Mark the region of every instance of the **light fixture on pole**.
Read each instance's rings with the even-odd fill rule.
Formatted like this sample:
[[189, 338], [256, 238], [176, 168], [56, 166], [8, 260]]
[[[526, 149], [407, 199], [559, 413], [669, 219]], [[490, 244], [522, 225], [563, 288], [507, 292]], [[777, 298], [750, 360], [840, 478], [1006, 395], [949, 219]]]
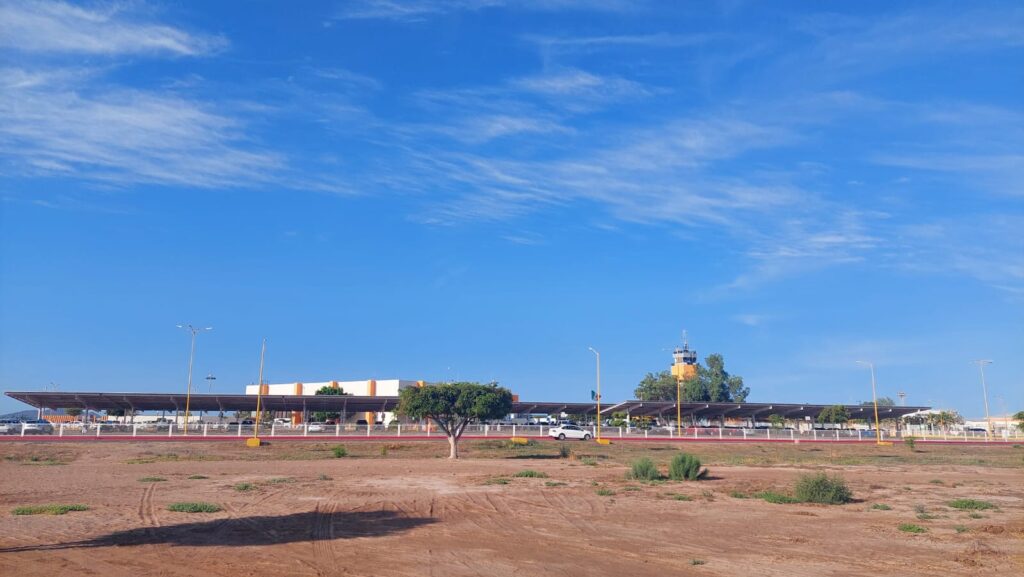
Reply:
[[986, 425], [986, 436], [987, 438], [991, 431], [991, 425], [987, 395], [987, 388], [984, 371], [984, 366], [993, 363], [993, 360], [983, 359], [972, 361], [977, 364], [978, 363], [983, 391]]
[[212, 373], [208, 373], [208, 374], [205, 378], [205, 379], [208, 383], [208, 392], [212, 394], [212, 388], [216, 379], [216, 378]]
[[187, 437], [188, 431], [189, 416], [190, 406], [190, 398], [192, 382], [192, 375], [194, 358], [196, 335], [201, 332], [213, 331], [213, 327], [195, 327], [191, 324], [183, 325], [178, 324], [177, 327], [187, 331], [191, 334], [191, 344], [189, 362], [186, 401], [184, 428], [184, 433]]
[[593, 396], [596, 403], [596, 438], [599, 442], [601, 438], [601, 417], [600, 402], [601, 398], [600, 385], [600, 353], [592, 347], [587, 348], [596, 355], [596, 366], [597, 370], [596, 375], [596, 391]]
[[872, 394], [873, 403], [874, 407], [875, 423], [876, 426], [875, 431], [876, 444], [881, 445], [882, 443], [877, 401], [876, 388], [875, 368], [873, 363], [864, 361], [857, 361], [855, 363], [867, 365], [870, 369], [871, 374]]

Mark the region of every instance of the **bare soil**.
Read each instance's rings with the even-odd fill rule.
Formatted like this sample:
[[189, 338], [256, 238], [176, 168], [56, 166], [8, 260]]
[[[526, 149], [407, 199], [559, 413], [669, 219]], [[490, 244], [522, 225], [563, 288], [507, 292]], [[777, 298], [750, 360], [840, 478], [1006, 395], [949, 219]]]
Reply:
[[[554, 441], [515, 449], [500, 441], [467, 442], [459, 462], [445, 460], [446, 443], [345, 443], [349, 457], [332, 458], [332, 443], [282, 442], [255, 450], [229, 443], [5, 443], [0, 446], [0, 575], [205, 575], [503, 576], [508, 575], [778, 575], [787, 577], [833, 575], [1007, 575], [1024, 573], [1024, 448], [931, 446], [912, 452], [907, 447], [615, 444], [568, 443], [574, 455], [561, 459]], [[846, 478], [857, 501], [846, 505], [774, 504], [749, 496], [764, 489], [786, 493], [800, 474], [822, 470]], [[710, 481], [642, 483], [625, 479], [629, 460], [648, 455], [662, 466], [679, 449], [696, 454], [712, 467]], [[90, 510], [59, 515], [14, 516], [14, 507], [41, 504], [84, 504]], [[166, 510], [170, 503], [197, 501], [215, 503], [223, 509], [217, 513], [177, 513]], [[949, 501], [962, 498], [986, 500], [998, 508], [974, 512], [950, 508]], [[918, 535], [899, 531], [901, 523], [914, 523], [928, 530]], [[548, 474], [546, 479], [513, 477], [526, 468]], [[238, 483], [252, 483], [250, 491], [236, 490]]]

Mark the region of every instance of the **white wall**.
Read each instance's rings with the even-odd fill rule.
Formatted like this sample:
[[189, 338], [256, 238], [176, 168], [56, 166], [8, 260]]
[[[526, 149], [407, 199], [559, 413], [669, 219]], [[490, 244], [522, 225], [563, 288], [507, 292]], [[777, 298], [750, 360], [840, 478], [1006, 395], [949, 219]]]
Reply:
[[[384, 380], [376, 380], [376, 389], [375, 396], [397, 396], [400, 390], [417, 386], [417, 381], [400, 379], [386, 379]], [[361, 380], [359, 381], [337, 381], [338, 386], [347, 394], [358, 396], [369, 396], [370, 380]], [[267, 388], [267, 394], [274, 395], [296, 395], [296, 383], [284, 383], [282, 384], [270, 384]], [[316, 391], [325, 386], [331, 386], [331, 381], [302, 383], [301, 395], [315, 395]], [[257, 385], [246, 385], [245, 394], [253, 395], [258, 394]]]

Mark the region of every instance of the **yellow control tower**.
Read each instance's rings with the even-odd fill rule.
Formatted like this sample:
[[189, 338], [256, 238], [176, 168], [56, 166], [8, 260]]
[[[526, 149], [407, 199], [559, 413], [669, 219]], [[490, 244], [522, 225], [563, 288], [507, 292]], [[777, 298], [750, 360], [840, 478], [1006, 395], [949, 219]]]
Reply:
[[671, 374], [679, 381], [681, 381], [696, 377], [697, 373], [697, 352], [689, 350], [687, 341], [684, 332], [684, 341], [683, 348], [675, 348], [673, 352], [673, 357], [674, 363], [671, 368]]

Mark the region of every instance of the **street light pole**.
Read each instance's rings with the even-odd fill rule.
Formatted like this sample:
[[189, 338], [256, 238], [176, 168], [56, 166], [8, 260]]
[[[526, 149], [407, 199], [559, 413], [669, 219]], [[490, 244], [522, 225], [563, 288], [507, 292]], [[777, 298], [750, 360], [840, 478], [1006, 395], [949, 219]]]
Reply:
[[597, 388], [595, 397], [596, 405], [596, 439], [601, 440], [601, 417], [600, 402], [601, 398], [600, 385], [600, 353], [592, 347], [587, 348], [596, 355], [596, 366], [597, 370], [596, 379], [596, 386]]
[[987, 438], [991, 431], [991, 425], [987, 395], [987, 388], [984, 371], [984, 366], [993, 362], [992, 360], [980, 359], [973, 361], [978, 364], [980, 373], [983, 390], [986, 426], [986, 436]]
[[867, 365], [870, 369], [871, 373], [872, 395], [873, 400], [875, 421], [876, 427], [875, 432], [876, 444], [881, 445], [882, 443], [877, 401], [875, 369], [874, 364], [870, 362], [860, 361], [856, 361], [857, 363]]
[[211, 331], [213, 327], [207, 327], [199, 328], [189, 324], [187, 325], [177, 325], [177, 327], [187, 331], [191, 334], [191, 343], [189, 363], [185, 414], [184, 429], [184, 433], [187, 437], [188, 432], [188, 428], [190, 405], [190, 398], [192, 382], [192, 377], [196, 337], [199, 332]]

